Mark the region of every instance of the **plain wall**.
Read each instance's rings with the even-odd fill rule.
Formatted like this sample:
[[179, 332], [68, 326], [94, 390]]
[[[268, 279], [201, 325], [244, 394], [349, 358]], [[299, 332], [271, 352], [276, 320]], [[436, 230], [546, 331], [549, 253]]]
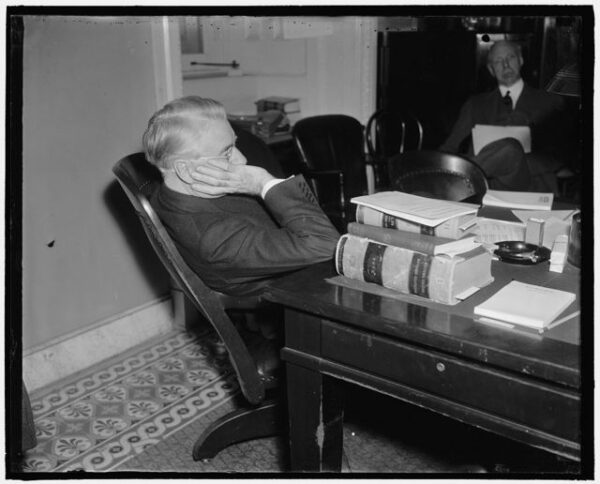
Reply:
[[[292, 119], [322, 114], [345, 114], [355, 117], [364, 125], [375, 108], [376, 54], [376, 38], [377, 20], [373, 17], [322, 17], [331, 26], [330, 33], [314, 36], [307, 29], [307, 37], [286, 39], [281, 37], [273, 38], [263, 31], [260, 40], [246, 40], [244, 28], [246, 20], [242, 17], [233, 17], [223, 24], [209, 25], [206, 34], [210, 38], [212, 28], [217, 28], [224, 47], [213, 57], [209, 51], [207, 60], [221, 62], [235, 60], [239, 62], [243, 77], [218, 77], [183, 79], [183, 95], [198, 95], [216, 99], [224, 104], [228, 112], [252, 114], [256, 112], [255, 101], [266, 96], [285, 96], [300, 98], [301, 115]], [[267, 24], [269, 20], [262, 17], [263, 24]]]
[[28, 17], [24, 21], [23, 117], [23, 350], [76, 331], [158, 298], [168, 292], [168, 278], [147, 243], [130, 205], [112, 175], [111, 168], [120, 157], [140, 149], [141, 135], [149, 117], [156, 107], [151, 30], [150, 20], [118, 18]]
[[[39, 17], [27, 16], [25, 20], [24, 51], [23, 156], [23, 346], [25, 351], [83, 330], [165, 295], [169, 288], [167, 276], [150, 247], [129, 203], [114, 179], [111, 168], [120, 157], [140, 149], [140, 138], [150, 115], [164, 99], [157, 100], [162, 87], [155, 85], [154, 77], [161, 74], [153, 67], [152, 28], [148, 19], [115, 17], [109, 18]], [[254, 100], [269, 95], [287, 95], [301, 97], [302, 116], [327, 113], [343, 113], [355, 116], [364, 123], [375, 105], [375, 46], [365, 42], [365, 38], [375, 39], [375, 35], [367, 35], [361, 18], [332, 19], [332, 34], [291, 40], [268, 40], [227, 44], [231, 50], [244, 46], [240, 52], [226, 52], [254, 71], [254, 75], [188, 80], [183, 81], [183, 94], [197, 94], [221, 100], [230, 111], [254, 110]], [[175, 54], [171, 59], [176, 83], [181, 80], [179, 60]], [[293, 75], [282, 74], [278, 69], [293, 70]], [[177, 39], [171, 39], [171, 44], [177, 48]]]

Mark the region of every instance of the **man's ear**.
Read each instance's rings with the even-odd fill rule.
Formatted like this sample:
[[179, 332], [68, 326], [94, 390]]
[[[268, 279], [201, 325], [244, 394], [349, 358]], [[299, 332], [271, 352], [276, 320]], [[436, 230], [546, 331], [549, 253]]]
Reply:
[[489, 64], [486, 65], [488, 70], [491, 75], [491, 76], [495, 78], [495, 73], [493, 68], [491, 64], [487, 63]]
[[194, 181], [190, 176], [187, 163], [183, 161], [176, 161], [174, 164], [174, 170], [179, 178], [185, 183], [188, 184], [194, 183]]

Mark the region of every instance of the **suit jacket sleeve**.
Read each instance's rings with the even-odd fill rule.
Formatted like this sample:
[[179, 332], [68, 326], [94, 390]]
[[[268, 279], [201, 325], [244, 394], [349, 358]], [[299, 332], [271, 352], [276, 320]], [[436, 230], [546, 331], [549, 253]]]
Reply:
[[264, 224], [253, 224], [246, 218], [233, 214], [208, 221], [203, 221], [203, 226], [197, 228], [203, 232], [199, 242], [202, 257], [214, 270], [218, 271], [233, 284], [242, 283], [275, 275], [284, 272], [301, 268], [311, 264], [328, 260], [333, 258], [339, 234], [317, 204], [315, 197], [302, 176], [297, 176], [273, 186], [266, 195], [264, 202], [271, 215], [277, 222], [280, 227], [269, 227]]

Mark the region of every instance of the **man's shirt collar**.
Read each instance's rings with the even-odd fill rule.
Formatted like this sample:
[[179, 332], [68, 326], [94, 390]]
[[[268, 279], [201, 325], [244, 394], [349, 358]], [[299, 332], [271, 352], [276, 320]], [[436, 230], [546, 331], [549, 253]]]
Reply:
[[510, 96], [512, 100], [513, 108], [515, 107], [519, 97], [521, 94], [524, 86], [524, 82], [522, 78], [509, 87], [502, 85], [498, 85], [500, 93], [503, 98], [507, 92], [510, 92]]

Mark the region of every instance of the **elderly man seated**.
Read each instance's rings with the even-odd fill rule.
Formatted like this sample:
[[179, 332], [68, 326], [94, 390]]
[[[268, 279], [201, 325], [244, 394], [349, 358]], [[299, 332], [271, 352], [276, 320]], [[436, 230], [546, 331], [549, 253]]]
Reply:
[[[472, 96], [464, 104], [449, 136], [439, 149], [443, 151], [463, 154], [479, 164], [486, 174], [491, 188], [495, 189], [541, 191], [557, 191], [555, 172], [561, 168], [564, 154], [563, 129], [561, 125], [564, 103], [560, 96], [526, 85], [521, 77], [521, 71], [524, 61], [519, 45], [509, 41], [498, 41], [489, 50], [487, 68], [499, 85], [492, 91]], [[513, 138], [503, 138], [488, 144], [475, 155], [470, 137], [475, 124], [505, 126], [528, 126], [531, 131], [531, 152], [526, 154], [521, 143]], [[461, 148], [468, 143], [466, 151], [461, 153]]]

